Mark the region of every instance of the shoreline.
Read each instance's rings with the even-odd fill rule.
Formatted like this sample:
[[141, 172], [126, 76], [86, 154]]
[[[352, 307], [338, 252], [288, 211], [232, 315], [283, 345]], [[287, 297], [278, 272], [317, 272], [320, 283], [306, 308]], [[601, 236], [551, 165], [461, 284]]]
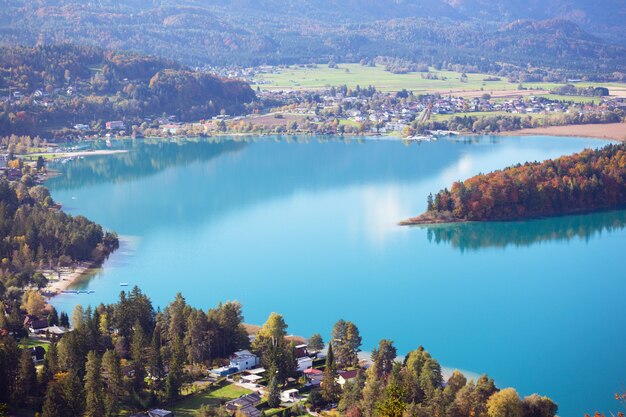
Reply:
[[467, 223], [468, 221], [459, 219], [455, 217], [450, 213], [446, 214], [442, 213], [435, 213], [427, 211], [418, 216], [406, 219], [398, 222], [398, 226], [418, 226], [422, 225], [426, 226], [431, 225], [441, 225], [450, 224]]
[[113, 155], [116, 154], [128, 153], [128, 150], [91, 150], [87, 151], [67, 152], [50, 152], [29, 154], [24, 156], [31, 158], [36, 158], [40, 156], [44, 157], [48, 157], [48, 160], [55, 161], [60, 159], [93, 156]]
[[41, 288], [41, 293], [49, 300], [56, 296], [61, 294], [81, 278], [100, 269], [103, 261], [94, 260], [92, 261], [82, 262], [77, 264], [55, 270], [51, 269], [46, 269], [41, 271], [49, 281], [45, 288]]

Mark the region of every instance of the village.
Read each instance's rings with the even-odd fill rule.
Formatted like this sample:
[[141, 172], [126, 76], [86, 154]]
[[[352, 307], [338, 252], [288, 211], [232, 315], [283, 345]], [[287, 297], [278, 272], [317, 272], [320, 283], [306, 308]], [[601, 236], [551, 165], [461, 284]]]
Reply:
[[[50, 142], [81, 141], [101, 138], [107, 140], [124, 137], [211, 136], [229, 134], [309, 134], [388, 135], [409, 138], [417, 134], [429, 134], [434, 130], [462, 131], [466, 133], [499, 133], [492, 128], [482, 131], [471, 124], [478, 120], [507, 117], [519, 117], [521, 121], [516, 124], [499, 124], [496, 130], [503, 130], [569, 123], [568, 118], [593, 115], [592, 122], [608, 113], [622, 115], [626, 107], [626, 99], [610, 95], [607, 88], [589, 89], [598, 96], [567, 96], [526, 89], [520, 84], [517, 91], [491, 93], [488, 85], [478, 90], [439, 92], [412, 92], [405, 89], [391, 92], [380, 91], [371, 86], [354, 87], [334, 86], [316, 90], [287, 88], [279, 89], [261, 89], [262, 81], [255, 77], [259, 74], [272, 74], [278, 71], [276, 67], [265, 66], [252, 68], [219, 68], [207, 67], [202, 70], [231, 79], [241, 79], [256, 83], [257, 101], [249, 107], [247, 115], [229, 115], [223, 110], [216, 115], [195, 121], [182, 120], [176, 115], [146, 115], [130, 112], [122, 119], [104, 120], [95, 114], [91, 121], [74, 119], [65, 126], [41, 134]], [[26, 111], [40, 111], [44, 113], [63, 106], [76, 97], [87, 97], [92, 87], [89, 82], [69, 80], [64, 88], [47, 88], [37, 89], [29, 95], [22, 91], [9, 91], [8, 95], [0, 97], [0, 102], [12, 110], [16, 117], [26, 117]], [[574, 84], [581, 80], [574, 80], [560, 90], [576, 91]], [[126, 79], [121, 82], [133, 83]]]
[[[323, 380], [326, 363], [326, 351], [320, 341], [312, 341], [307, 344], [305, 338], [294, 336], [286, 336], [284, 340], [291, 343], [295, 349], [296, 369], [293, 377], [289, 377], [279, 393], [279, 405], [268, 409], [268, 398], [270, 394], [268, 370], [261, 366], [261, 358], [247, 349], [234, 352], [223, 366], [205, 370], [196, 380], [188, 382], [183, 389], [184, 395], [170, 409], [154, 408], [144, 413], [129, 414], [133, 417], [182, 417], [176, 410], [183, 410], [187, 407], [186, 403], [204, 402], [220, 408], [232, 416], [267, 417], [278, 414], [284, 415], [288, 409], [301, 410], [290, 415], [298, 415], [304, 412], [316, 416], [324, 409], [335, 408], [336, 404], [324, 405], [322, 401], [309, 396], [312, 391], [318, 393]], [[58, 343], [60, 339], [74, 330], [70, 326], [67, 315], [62, 313], [60, 318], [53, 313], [44, 318], [30, 314], [24, 316], [23, 327], [27, 333], [20, 343], [23, 349], [28, 350], [36, 367], [42, 368], [50, 343]], [[365, 370], [369, 365], [367, 360], [361, 360], [358, 367], [349, 367], [345, 369], [338, 369], [336, 373], [336, 384], [342, 391], [347, 383], [356, 379], [360, 369]], [[122, 363], [121, 371], [124, 378], [132, 379], [136, 368]], [[251, 344], [256, 337], [254, 333], [249, 335]], [[217, 392], [217, 398], [211, 395]], [[5, 328], [0, 331], [6, 333]]]

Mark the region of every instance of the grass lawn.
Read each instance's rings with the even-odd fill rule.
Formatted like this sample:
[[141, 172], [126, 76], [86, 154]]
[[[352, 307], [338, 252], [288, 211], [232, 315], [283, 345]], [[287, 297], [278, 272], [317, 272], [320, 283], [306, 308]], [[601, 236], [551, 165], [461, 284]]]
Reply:
[[20, 340], [19, 345], [21, 346], [26, 345], [26, 347], [31, 348], [37, 346], [41, 346], [47, 351], [49, 347], [49, 342], [30, 338], [28, 338]]
[[177, 417], [194, 417], [197, 409], [201, 406], [207, 404], [211, 406], [219, 406], [222, 401], [226, 401], [237, 398], [243, 395], [251, 393], [252, 391], [230, 384], [215, 390], [206, 390], [200, 393], [188, 397], [184, 399], [171, 409]]
[[[308, 90], [321, 89], [332, 86], [347, 85], [350, 89], [358, 85], [365, 87], [372, 85], [382, 91], [397, 91], [405, 89], [418, 93], [437, 92], [445, 93], [450, 92], [477, 91], [483, 90], [487, 93], [497, 91], [514, 91], [518, 89], [519, 83], [510, 83], [505, 77], [498, 81], [483, 81], [491, 76], [484, 74], [467, 74], [467, 79], [462, 82], [460, 73], [449, 71], [438, 71], [431, 68], [430, 73], [437, 76], [438, 80], [422, 78], [422, 73], [394, 74], [384, 70], [383, 66], [370, 67], [357, 64], [340, 64], [338, 69], [331, 69], [325, 64], [318, 64], [317, 68], [304, 68], [292, 66], [291, 68], [281, 69], [275, 74], [258, 74], [255, 79], [261, 89], [285, 89]], [[538, 82], [523, 83], [524, 87], [536, 90], [545, 90], [549, 91], [563, 84]], [[614, 83], [579, 83], [578, 87], [596, 86], [604, 86], [610, 89], [626, 89], [626, 84]]]

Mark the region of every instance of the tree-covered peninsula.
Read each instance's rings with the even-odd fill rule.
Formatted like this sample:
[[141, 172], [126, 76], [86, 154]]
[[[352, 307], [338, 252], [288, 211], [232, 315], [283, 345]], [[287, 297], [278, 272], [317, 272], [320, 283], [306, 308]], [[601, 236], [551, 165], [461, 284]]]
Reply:
[[0, 299], [10, 303], [19, 295], [20, 289], [32, 285], [42, 288], [47, 282], [41, 271], [63, 265], [72, 265], [79, 262], [97, 262], [102, 260], [119, 246], [116, 234], [103, 231], [102, 227], [82, 216], [72, 216], [64, 213], [54, 201], [45, 187], [36, 184], [31, 176], [26, 174], [16, 181], [10, 181], [5, 177], [0, 178]]
[[450, 190], [444, 189], [433, 196], [429, 195], [427, 212], [417, 217], [400, 222], [404, 225], [462, 222], [467, 221], [485, 221], [510, 220], [541, 217], [609, 209], [626, 205], [626, 144], [607, 146], [597, 150], [587, 150], [576, 154], [542, 162], [520, 164], [487, 174], [480, 174], [462, 182], [455, 182]]

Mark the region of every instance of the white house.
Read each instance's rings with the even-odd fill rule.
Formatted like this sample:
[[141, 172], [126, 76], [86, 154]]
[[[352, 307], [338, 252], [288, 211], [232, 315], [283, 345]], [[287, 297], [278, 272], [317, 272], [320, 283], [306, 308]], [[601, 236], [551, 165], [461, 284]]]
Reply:
[[297, 370], [298, 372], [302, 372], [307, 369], [311, 368], [313, 364], [313, 362], [312, 358], [308, 357], [302, 357], [297, 359]]
[[8, 154], [0, 154], [0, 168], [6, 168], [8, 163]]
[[259, 358], [247, 350], [244, 350], [233, 353], [230, 358], [230, 366], [236, 368], [241, 372], [242, 371], [251, 369], [255, 367], [259, 364]]
[[358, 371], [356, 370], [349, 370], [351, 371], [346, 371], [340, 372], [336, 380], [339, 385], [343, 388], [346, 382], [347, 382], [357, 377]]
[[390, 122], [386, 123], [385, 128], [389, 131], [395, 131], [402, 132], [407, 125], [407, 124], [399, 122]]
[[123, 130], [125, 127], [125, 125], [123, 121], [117, 120], [116, 121], [112, 121], [106, 122], [106, 129], [109, 130]]
[[294, 402], [298, 401], [299, 397], [299, 391], [296, 389], [290, 389], [288, 390], [282, 391], [280, 395], [281, 402]]

